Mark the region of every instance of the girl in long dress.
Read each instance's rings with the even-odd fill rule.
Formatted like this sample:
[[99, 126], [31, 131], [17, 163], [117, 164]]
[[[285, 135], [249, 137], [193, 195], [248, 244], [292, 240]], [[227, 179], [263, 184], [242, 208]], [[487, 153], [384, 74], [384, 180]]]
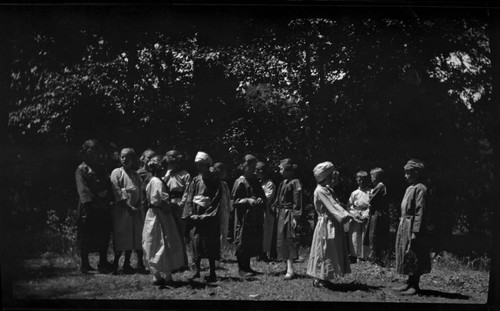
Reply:
[[233, 203], [236, 213], [237, 223], [235, 237], [235, 242], [237, 246], [236, 253], [239, 271], [239, 276], [244, 278], [258, 273], [250, 267], [251, 257], [259, 256], [262, 252], [264, 213], [267, 204], [265, 195], [260, 183], [256, 177], [255, 172], [257, 160], [255, 156], [249, 154], [244, 157], [243, 162], [239, 167], [244, 173], [234, 183], [232, 191]]
[[407, 283], [394, 289], [404, 295], [413, 295], [418, 293], [420, 276], [431, 271], [431, 267], [430, 252], [428, 246], [425, 242], [425, 231], [426, 227], [424, 215], [427, 187], [421, 183], [424, 166], [420, 160], [412, 159], [404, 166], [405, 178], [410, 185], [406, 190], [401, 205], [401, 217], [397, 233], [395, 250], [396, 252], [396, 271], [400, 274], [409, 275]]
[[256, 165], [256, 175], [260, 182], [265, 194], [267, 200], [266, 209], [264, 213], [263, 238], [263, 253], [259, 256], [259, 260], [268, 261], [272, 258], [276, 258], [276, 250], [272, 247], [276, 248], [275, 244], [273, 240], [273, 234], [275, 230], [275, 226], [276, 224], [274, 212], [271, 209], [271, 205], [273, 202], [276, 195], [276, 186], [272, 180], [269, 176], [269, 169], [267, 165], [263, 162], [259, 161]]
[[166, 185], [169, 196], [169, 202], [171, 205], [171, 210], [178, 227], [179, 233], [182, 239], [185, 250], [186, 258], [190, 267], [194, 266], [194, 262], [192, 248], [192, 244], [186, 231], [186, 221], [182, 219], [182, 215], [186, 198], [186, 191], [191, 179], [190, 174], [182, 168], [181, 164], [183, 157], [182, 153], [176, 150], [170, 150], [165, 155], [164, 161], [167, 163], [167, 168], [163, 179]]
[[366, 260], [370, 252], [370, 248], [368, 245], [364, 245], [365, 233], [370, 211], [370, 193], [371, 189], [369, 186], [369, 179], [367, 171], [359, 171], [356, 175], [356, 180], [358, 184], [359, 188], [352, 192], [349, 199], [349, 212], [354, 215], [356, 215], [363, 220], [363, 223], [351, 222], [349, 224], [349, 230], [348, 234], [349, 240], [349, 246], [351, 255], [357, 259]]
[[88, 256], [90, 252], [98, 252], [100, 256], [98, 270], [103, 273], [108, 273], [111, 267], [107, 260], [107, 253], [111, 228], [110, 205], [112, 202], [110, 181], [105, 169], [103, 161], [104, 153], [104, 149], [96, 139], [89, 139], [84, 143], [80, 152], [84, 161], [78, 167], [75, 173], [76, 184], [79, 197], [77, 228], [77, 239], [81, 257], [81, 273], [87, 273], [94, 270], [90, 265]]
[[169, 200], [166, 186], [162, 180], [160, 179], [164, 170], [161, 156], [154, 156], [147, 164], [151, 171], [152, 177], [146, 187], [146, 192], [147, 202], [149, 206], [145, 219], [144, 228], [142, 234], [142, 244], [145, 254], [146, 262], [153, 276], [153, 284], [163, 286], [167, 285], [172, 282], [172, 272], [183, 267], [187, 264], [184, 253], [183, 242], [180, 235], [177, 226]]
[[312, 242], [307, 269], [307, 274], [315, 278], [313, 286], [326, 286], [328, 282], [338, 277], [351, 272], [348, 254], [347, 242], [344, 235], [343, 224], [350, 220], [360, 221], [353, 216], [343, 208], [337, 199], [331, 185], [334, 180], [333, 174], [335, 169], [331, 162], [322, 162], [315, 167], [313, 171], [316, 180], [318, 184], [314, 192], [314, 205], [319, 217], [315, 229]]
[[286, 260], [287, 264], [287, 271], [285, 276], [285, 280], [291, 280], [294, 276], [293, 260], [298, 258], [296, 235], [295, 230], [298, 221], [302, 213], [302, 186], [299, 180], [295, 177], [297, 165], [289, 158], [280, 161], [280, 172], [284, 179], [278, 187], [276, 200], [272, 208], [276, 210], [277, 224], [277, 247], [278, 259]]
[[137, 172], [139, 160], [135, 152], [132, 148], [125, 148], [121, 150], [120, 159], [123, 167], [114, 169], [111, 174], [111, 178], [112, 188], [115, 199], [115, 205], [112, 210], [113, 226], [113, 244], [115, 255], [113, 265], [114, 270], [117, 271], [120, 257], [122, 252], [125, 251], [125, 260], [123, 266], [123, 273], [128, 274], [136, 272], [130, 264], [131, 251], [135, 249], [137, 256], [137, 269], [141, 272], [146, 271], [143, 261], [142, 240], [142, 233], [145, 214], [142, 205], [142, 180]]

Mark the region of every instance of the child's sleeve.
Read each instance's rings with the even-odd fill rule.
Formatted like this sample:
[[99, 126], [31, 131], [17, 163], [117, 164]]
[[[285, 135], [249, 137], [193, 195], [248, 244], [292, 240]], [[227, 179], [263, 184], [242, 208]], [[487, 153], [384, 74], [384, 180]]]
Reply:
[[293, 184], [293, 214], [294, 218], [299, 218], [302, 214], [302, 208], [303, 210], [302, 201], [302, 188], [301, 184], [299, 180], [295, 180]]
[[93, 201], [93, 195], [89, 187], [88, 186], [83, 173], [82, 169], [78, 168], [75, 173], [75, 178], [77, 190], [79, 197], [81, 203], [83, 204], [88, 203]]
[[413, 227], [412, 232], [416, 233], [420, 232], [425, 205], [426, 188], [424, 187], [417, 187], [415, 191], [415, 213]]
[[112, 191], [115, 201], [115, 203], [117, 203], [126, 200], [124, 199], [122, 190], [120, 176], [120, 169], [116, 169], [112, 171], [110, 179], [111, 179], [111, 183]]
[[239, 211], [243, 212], [247, 209], [249, 208], [249, 204], [245, 202], [246, 203], [242, 203], [243, 199], [247, 199], [247, 191], [246, 191], [244, 183], [240, 180], [236, 180], [233, 186], [232, 192], [233, 204], [234, 208]]
[[148, 200], [150, 204], [156, 207], [157, 207], [161, 206], [162, 202], [162, 187], [163, 185], [161, 181], [155, 178], [150, 181], [148, 189], [149, 191], [147, 192], [149, 197]]
[[348, 216], [349, 214], [331, 195], [327, 193], [328, 192], [324, 189], [318, 189], [317, 194], [318, 198], [326, 208], [331, 216], [333, 216], [339, 223], [343, 223]]

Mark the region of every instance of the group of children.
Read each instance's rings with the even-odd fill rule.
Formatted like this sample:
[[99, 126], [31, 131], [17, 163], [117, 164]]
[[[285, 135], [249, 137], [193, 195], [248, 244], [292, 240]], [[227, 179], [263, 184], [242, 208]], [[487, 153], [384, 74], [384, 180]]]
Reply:
[[[230, 214], [234, 211], [235, 218], [234, 241], [240, 278], [245, 278], [258, 273], [249, 265], [253, 256], [266, 261], [270, 257], [286, 261], [287, 268], [284, 280], [295, 278], [293, 261], [298, 258], [296, 235], [297, 223], [302, 214], [302, 186], [296, 175], [297, 164], [290, 158], [280, 161], [280, 172], [284, 180], [277, 186], [271, 181], [268, 166], [251, 154], [245, 155], [239, 167], [243, 174], [235, 181], [231, 191], [225, 180], [228, 168], [222, 163], [215, 163], [207, 153], [199, 151], [194, 160], [199, 175], [193, 177], [180, 167], [181, 153], [172, 149], [163, 157], [148, 149], [139, 158], [132, 148], [123, 148], [120, 155], [121, 167], [114, 169], [109, 177], [103, 167], [104, 150], [96, 139], [84, 142], [81, 152], [84, 161], [76, 170], [76, 182], [80, 200], [78, 211], [78, 239], [82, 262], [81, 271], [86, 273], [95, 269], [89, 265], [89, 252], [100, 252], [98, 270], [104, 273], [114, 271], [129, 273], [151, 271], [154, 285], [167, 286], [173, 282], [171, 274], [188, 267], [190, 263], [194, 266], [192, 280], [201, 277], [201, 260], [205, 258], [209, 261], [209, 274], [204, 278], [208, 282], [216, 282], [215, 264], [227, 242]], [[386, 190], [382, 180], [382, 170], [378, 168], [370, 171], [373, 190], [369, 186], [368, 174], [362, 171], [357, 174], [358, 189], [352, 193], [347, 206], [340, 203], [333, 189], [338, 182], [338, 173], [331, 162], [322, 162], [312, 170], [318, 184], [314, 192], [314, 204], [318, 217], [313, 237], [306, 273], [315, 278], [313, 286], [326, 286], [330, 280], [350, 272], [349, 252], [359, 258], [369, 258], [380, 264], [388, 233]], [[411, 185], [402, 202], [402, 217], [397, 237], [396, 256], [398, 272], [410, 275], [408, 283], [397, 289], [408, 295], [418, 291], [419, 275], [430, 270], [430, 262], [425, 261], [425, 246], [418, 238], [424, 227], [421, 223], [426, 188], [418, 182], [423, 165], [419, 160], [410, 160], [404, 169]], [[111, 265], [106, 259], [110, 231], [106, 225], [111, 214], [114, 255]], [[133, 250], [137, 255], [137, 268], [132, 268], [129, 261]], [[349, 222], [349, 244], [345, 240], [344, 227]], [[117, 269], [123, 251], [125, 255], [122, 270]]]

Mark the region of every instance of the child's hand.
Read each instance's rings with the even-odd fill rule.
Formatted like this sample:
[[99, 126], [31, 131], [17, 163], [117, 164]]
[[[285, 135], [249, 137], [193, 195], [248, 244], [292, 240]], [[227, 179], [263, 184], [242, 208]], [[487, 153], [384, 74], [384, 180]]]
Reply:
[[411, 240], [415, 240], [417, 237], [415, 233], [412, 233], [411, 238]]
[[292, 219], [292, 228], [295, 229], [297, 225], [297, 221], [293, 218]]
[[190, 219], [195, 220], [197, 220], [201, 217], [198, 215], [192, 215], [191, 214]]
[[138, 208], [134, 207], [134, 206], [127, 202], [128, 203], [126, 203], [129, 209], [133, 212], [139, 211], [138, 210]]

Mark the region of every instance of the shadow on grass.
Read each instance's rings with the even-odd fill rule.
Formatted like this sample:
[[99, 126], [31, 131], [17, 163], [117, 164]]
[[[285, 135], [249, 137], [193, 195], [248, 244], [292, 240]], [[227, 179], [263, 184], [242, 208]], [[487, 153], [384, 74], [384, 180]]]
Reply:
[[67, 267], [45, 266], [28, 266], [23, 269], [19, 269], [19, 274], [16, 275], [17, 278], [24, 279], [33, 279], [48, 278], [60, 276], [77, 275], [82, 275], [79, 270], [75, 267]]
[[418, 294], [421, 296], [430, 296], [446, 298], [451, 299], [467, 300], [471, 297], [457, 293], [453, 293], [443, 292], [435, 290], [420, 290]]
[[370, 286], [365, 284], [357, 283], [340, 283], [338, 284], [327, 282], [324, 287], [332, 291], [341, 292], [365, 291], [376, 290], [380, 289], [382, 287], [380, 286]]

